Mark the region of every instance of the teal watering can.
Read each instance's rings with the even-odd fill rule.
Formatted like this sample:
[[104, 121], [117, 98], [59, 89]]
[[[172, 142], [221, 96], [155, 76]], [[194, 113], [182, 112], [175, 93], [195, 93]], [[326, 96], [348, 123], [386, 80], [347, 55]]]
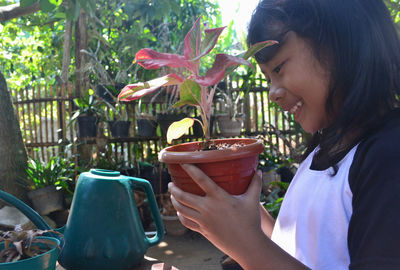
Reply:
[[[149, 182], [143, 179], [124, 176], [115, 171], [92, 169], [88, 172], [82, 173], [79, 178], [75, 190], [67, 223], [62, 229], [64, 236], [64, 244], [59, 259], [59, 263], [68, 270], [109, 270], [130, 269], [141, 262], [148, 248], [157, 244], [161, 241], [165, 233], [152, 188]], [[134, 190], [143, 190], [146, 194], [156, 228], [156, 234], [151, 238], [147, 237], [144, 231], [134, 197]], [[50, 229], [46, 223], [36, 212], [19, 200], [4, 192], [0, 191], [0, 198], [13, 205], [22, 212], [40, 229]]]

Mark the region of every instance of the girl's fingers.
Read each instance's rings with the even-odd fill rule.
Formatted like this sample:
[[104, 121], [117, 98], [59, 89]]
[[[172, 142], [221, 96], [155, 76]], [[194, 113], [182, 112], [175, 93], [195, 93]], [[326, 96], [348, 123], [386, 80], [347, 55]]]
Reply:
[[196, 206], [199, 206], [202, 197], [197, 195], [186, 192], [175, 186], [171, 181], [168, 186], [170, 192], [173, 196], [175, 200], [184, 205], [191, 208], [196, 209]]
[[186, 227], [194, 231], [200, 232], [200, 226], [198, 224], [182, 215], [180, 212], [177, 212], [178, 217], [181, 223]]
[[179, 212], [186, 217], [192, 220], [195, 220], [199, 218], [200, 217], [200, 213], [194, 209], [185, 205], [177, 200], [174, 195], [171, 195], [171, 200], [172, 204], [177, 212]]
[[187, 164], [181, 164], [181, 166], [185, 171], [192, 179], [192, 180], [198, 184], [201, 189], [203, 189], [204, 192], [209, 195], [213, 193], [218, 190], [223, 190], [211, 179], [201, 170], [197, 167], [193, 165]]
[[251, 181], [247, 190], [244, 195], [251, 197], [249, 198], [254, 198], [259, 202], [260, 195], [262, 186], [262, 180], [261, 182], [262, 176], [261, 171], [257, 170], [254, 175]]

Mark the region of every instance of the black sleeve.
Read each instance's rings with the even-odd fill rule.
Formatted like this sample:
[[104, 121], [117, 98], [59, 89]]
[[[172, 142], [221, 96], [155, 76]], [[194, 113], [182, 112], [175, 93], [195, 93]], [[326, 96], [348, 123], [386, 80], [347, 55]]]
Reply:
[[353, 195], [353, 213], [350, 221], [348, 233], [348, 245], [351, 263], [349, 269], [353, 270], [386, 269], [400, 269], [400, 121], [391, 122], [390, 127], [366, 140], [359, 145], [349, 173], [349, 182]]

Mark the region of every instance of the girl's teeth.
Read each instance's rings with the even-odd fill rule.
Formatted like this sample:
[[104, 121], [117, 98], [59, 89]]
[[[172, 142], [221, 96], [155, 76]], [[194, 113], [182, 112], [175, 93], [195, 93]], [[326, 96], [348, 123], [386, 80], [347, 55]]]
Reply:
[[302, 104], [302, 101], [299, 101], [297, 104], [290, 109], [290, 113], [294, 114], [301, 105], [302, 107], [303, 102]]

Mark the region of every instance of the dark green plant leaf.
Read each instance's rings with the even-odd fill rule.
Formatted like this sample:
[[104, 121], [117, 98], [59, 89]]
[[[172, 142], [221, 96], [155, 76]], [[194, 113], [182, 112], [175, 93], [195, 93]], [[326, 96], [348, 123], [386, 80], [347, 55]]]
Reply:
[[20, 0], [20, 6], [23, 7], [29, 6], [33, 4], [39, 0]]
[[52, 4], [49, 0], [40, 0], [40, 9], [44, 12], [50, 12], [56, 8], [56, 6]]
[[186, 80], [181, 84], [180, 89], [180, 100], [172, 106], [175, 108], [185, 105], [200, 106], [199, 102], [201, 102], [201, 88], [197, 83], [192, 80], [188, 79], [190, 80]]

